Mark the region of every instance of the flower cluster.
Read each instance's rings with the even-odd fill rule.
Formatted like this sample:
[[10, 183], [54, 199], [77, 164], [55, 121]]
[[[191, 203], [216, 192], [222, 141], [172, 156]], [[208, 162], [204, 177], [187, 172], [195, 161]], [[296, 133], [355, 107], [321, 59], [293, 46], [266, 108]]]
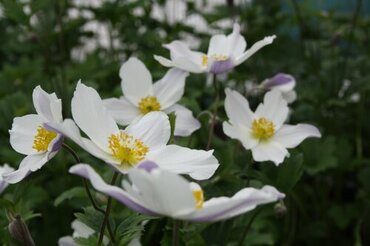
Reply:
[[[156, 60], [166, 67], [172, 67], [161, 79], [154, 83], [150, 72], [139, 59], [132, 57], [123, 64], [119, 72], [123, 96], [119, 98], [108, 98], [103, 100], [95, 89], [78, 81], [71, 103], [71, 118], [62, 119], [62, 102], [54, 93], [48, 94], [39, 86], [33, 90], [33, 103], [37, 113], [14, 118], [10, 134], [10, 143], [14, 150], [26, 156], [15, 171], [7, 165], [0, 169], [0, 193], [7, 184], [20, 182], [27, 176], [38, 170], [63, 148], [76, 155], [66, 142], [69, 139], [90, 154], [105, 163], [114, 174], [128, 174], [120, 186], [106, 183], [100, 175], [88, 164], [82, 164], [76, 157], [77, 164], [69, 169], [70, 173], [89, 180], [94, 189], [118, 201], [132, 210], [150, 216], [164, 216], [179, 220], [198, 222], [210, 222], [224, 220], [252, 210], [257, 206], [283, 199], [285, 195], [272, 186], [266, 185], [260, 188], [243, 188], [230, 197], [219, 197], [207, 199], [200, 185], [180, 175], [186, 175], [195, 180], [206, 180], [212, 178], [220, 164], [214, 155], [214, 150], [193, 149], [175, 144], [172, 141], [175, 136], [189, 136], [201, 127], [201, 123], [194, 116], [192, 111], [179, 103], [185, 91], [186, 79], [190, 73], [208, 73], [216, 75], [228, 72], [249, 58], [261, 48], [274, 42], [275, 35], [266, 37], [248, 49], [238, 24], [234, 24], [232, 33], [228, 35], [214, 35], [211, 39], [207, 53], [191, 51], [182, 41], [173, 41], [163, 47], [169, 49], [171, 59], [155, 56]], [[224, 107], [227, 117], [223, 123], [223, 131], [229, 138], [238, 140], [246, 150], [251, 150], [254, 161], [259, 162], [271, 161], [277, 165], [281, 164], [289, 154], [287, 149], [294, 148], [307, 138], [321, 136], [317, 128], [308, 124], [291, 125], [286, 123], [290, 110], [288, 104], [296, 99], [294, 88], [297, 81], [289, 74], [278, 74], [262, 82], [258, 88], [266, 92], [263, 101], [253, 113], [246, 97], [231, 88], [225, 88]], [[83, 224], [83, 238], [96, 232]], [[211, 142], [217, 113], [216, 109], [209, 133]], [[68, 243], [73, 244], [73, 238], [68, 237], [60, 240], [60, 245]], [[175, 115], [174, 122], [170, 122], [168, 114]], [[81, 227], [81, 222], [76, 221], [71, 226]], [[104, 216], [109, 216], [108, 207]], [[105, 243], [109, 242], [109, 238], [104, 238]], [[102, 226], [103, 235], [105, 226], [104, 222]]]

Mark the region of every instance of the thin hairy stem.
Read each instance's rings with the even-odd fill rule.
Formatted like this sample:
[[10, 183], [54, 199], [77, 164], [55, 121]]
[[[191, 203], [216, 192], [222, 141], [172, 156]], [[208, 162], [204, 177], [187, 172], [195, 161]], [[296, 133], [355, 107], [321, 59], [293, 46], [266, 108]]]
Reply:
[[172, 239], [172, 246], [178, 246], [179, 244], [179, 231], [180, 221], [176, 220], [173, 220], [173, 224]]
[[255, 211], [244, 230], [239, 242], [238, 246], [242, 246], [245, 239], [251, 227], [251, 226], [255, 219], [262, 209], [259, 209]]
[[[106, 227], [108, 223], [109, 226], [109, 216], [111, 208], [112, 201], [112, 197], [109, 197], [108, 200], [107, 206], [104, 214], [104, 218], [102, 223], [99, 237], [98, 246], [102, 245], [103, 240], [104, 236], [105, 227]], [[110, 185], [114, 185], [117, 179], [119, 174], [118, 172], [114, 172]]]
[[[103, 214], [105, 214], [105, 211], [97, 206], [97, 205], [91, 193], [87, 183], [86, 179], [82, 178], [83, 184], [84, 182], [84, 187], [90, 201], [94, 209]], [[81, 163], [81, 161], [77, 154], [70, 146], [63, 142], [62, 147], [66, 150], [72, 155], [76, 162], [77, 163]], [[114, 241], [114, 235], [111, 228], [110, 224], [108, 222], [108, 230], [112, 241]]]
[[216, 75], [215, 74], [213, 78], [213, 82], [215, 93], [215, 95], [214, 108], [212, 113], [211, 124], [209, 128], [207, 145], [206, 146], [206, 150], [209, 150], [211, 146], [212, 141], [214, 134], [214, 130], [216, 122], [217, 117], [217, 113], [220, 96], [219, 95], [219, 91], [217, 82], [216, 77]]

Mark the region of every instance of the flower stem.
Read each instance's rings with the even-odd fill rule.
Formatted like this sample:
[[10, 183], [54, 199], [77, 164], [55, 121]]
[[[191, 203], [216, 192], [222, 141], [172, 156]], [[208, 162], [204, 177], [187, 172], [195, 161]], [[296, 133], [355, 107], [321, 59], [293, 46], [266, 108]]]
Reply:
[[214, 73], [213, 82], [215, 93], [214, 109], [212, 113], [211, 123], [208, 134], [208, 139], [206, 147], [206, 151], [210, 149], [214, 133], [214, 129], [216, 122], [218, 105], [220, 97], [219, 94], [218, 86], [216, 78], [216, 76]]
[[172, 246], [178, 246], [179, 244], [179, 231], [180, 221], [176, 220], [173, 220], [173, 224], [172, 239]]
[[[84, 182], [84, 187], [88, 196], [89, 199], [94, 209], [103, 214], [105, 214], [105, 211], [97, 206], [97, 205], [92, 195], [88, 186], [86, 179], [82, 178], [83, 184]], [[72, 155], [76, 162], [77, 163], [81, 163], [81, 161], [77, 154], [70, 146], [63, 142], [62, 147], [66, 150]], [[108, 229], [111, 239], [112, 242], [114, 242], [114, 235], [111, 228], [110, 224], [108, 222]]]
[[[98, 246], [102, 245], [104, 234], [105, 228], [108, 223], [108, 229], [109, 227], [109, 216], [111, 208], [112, 201], [112, 197], [109, 197], [108, 200], [107, 206], [104, 214], [104, 218], [102, 223], [99, 237]], [[114, 185], [118, 176], [118, 172], [114, 172], [110, 185]], [[111, 234], [111, 238], [113, 238], [112, 236]], [[109, 232], [109, 229], [108, 230]]]
[[255, 211], [244, 230], [242, 235], [239, 241], [239, 242], [238, 246], [242, 246], [245, 239], [248, 233], [253, 222], [262, 209], [259, 209]]

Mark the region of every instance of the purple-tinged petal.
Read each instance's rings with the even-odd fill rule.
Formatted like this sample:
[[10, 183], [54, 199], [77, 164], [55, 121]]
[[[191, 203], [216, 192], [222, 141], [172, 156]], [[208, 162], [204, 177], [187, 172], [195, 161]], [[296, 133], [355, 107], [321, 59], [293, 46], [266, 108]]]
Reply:
[[102, 178], [90, 166], [86, 164], [79, 164], [72, 166], [69, 170], [70, 173], [89, 179], [93, 187], [97, 190], [103, 193], [116, 199], [128, 207], [142, 214], [154, 216], [158, 216], [158, 213], [147, 208], [134, 198], [121, 188], [111, 185], [106, 184]]
[[230, 59], [226, 59], [228, 60], [220, 61], [213, 61], [211, 66], [210, 68], [210, 72], [214, 74], [221, 74], [226, 72], [230, 70], [235, 66], [232, 60]]
[[148, 172], [150, 172], [154, 169], [159, 168], [159, 167], [155, 162], [149, 161], [144, 161], [138, 165], [137, 168], [142, 169]]
[[262, 84], [264, 88], [268, 89], [279, 88], [283, 91], [287, 91], [292, 90], [295, 86], [296, 82], [293, 76], [289, 75], [290, 74], [278, 73], [273, 77], [264, 81]]

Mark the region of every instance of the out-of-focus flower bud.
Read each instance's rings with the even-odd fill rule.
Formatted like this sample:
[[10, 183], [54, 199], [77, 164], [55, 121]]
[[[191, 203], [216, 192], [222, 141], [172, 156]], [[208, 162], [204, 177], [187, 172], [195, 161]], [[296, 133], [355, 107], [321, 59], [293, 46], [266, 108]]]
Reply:
[[10, 233], [13, 238], [21, 242], [23, 246], [24, 245], [29, 246], [34, 246], [35, 244], [32, 238], [27, 226], [20, 216], [18, 214], [10, 223], [8, 227]]
[[108, 200], [107, 198], [108, 197], [100, 193], [96, 193], [95, 197], [98, 204], [101, 205], [106, 205]]
[[278, 218], [281, 218], [286, 214], [287, 210], [287, 209], [283, 201], [280, 201], [280, 202], [276, 204], [274, 208], [275, 214]]

